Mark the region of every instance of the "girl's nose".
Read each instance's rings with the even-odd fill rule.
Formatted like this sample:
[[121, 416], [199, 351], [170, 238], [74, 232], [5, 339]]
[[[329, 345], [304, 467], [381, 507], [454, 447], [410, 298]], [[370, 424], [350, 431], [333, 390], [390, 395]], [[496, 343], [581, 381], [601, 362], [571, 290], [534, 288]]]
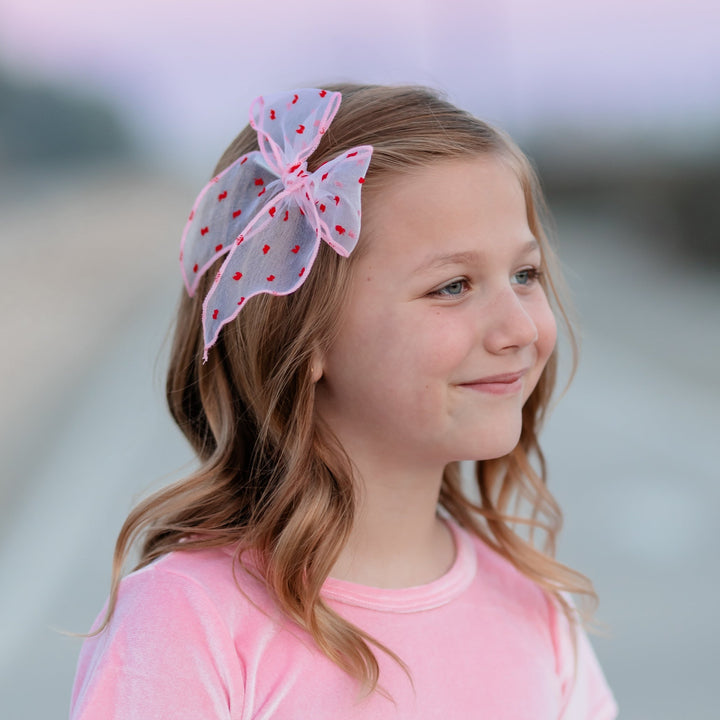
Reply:
[[501, 353], [508, 350], [526, 347], [536, 342], [538, 338], [538, 328], [532, 315], [512, 288], [506, 288], [500, 292], [492, 303], [485, 328], [484, 342], [487, 350], [494, 353]]

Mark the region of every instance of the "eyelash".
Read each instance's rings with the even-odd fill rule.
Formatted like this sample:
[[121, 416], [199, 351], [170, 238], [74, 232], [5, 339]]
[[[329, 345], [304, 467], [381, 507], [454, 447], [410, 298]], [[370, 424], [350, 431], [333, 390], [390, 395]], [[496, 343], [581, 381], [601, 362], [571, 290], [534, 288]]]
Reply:
[[535, 267], [529, 267], [521, 270], [514, 274], [514, 277], [521, 274], [528, 274], [528, 281], [522, 286], [525, 287], [532, 285], [541, 279], [543, 275], [543, 273], [539, 268]]
[[[430, 295], [442, 297], [458, 297], [462, 296], [469, 286], [469, 280], [466, 278], [458, 278], [431, 292]], [[449, 293], [445, 292], [448, 288], [463, 284], [463, 292], [459, 293]]]
[[[431, 292], [430, 295], [442, 297], [461, 297], [465, 292], [457, 293], [447, 293], [448, 288], [462, 284], [464, 292], [469, 288], [470, 282], [468, 279], [464, 278], [458, 278]], [[530, 287], [540, 280], [544, 274], [538, 267], [529, 267], [514, 273], [513, 277], [523, 274], [527, 274], [527, 281], [524, 283], [516, 283], [521, 287]]]

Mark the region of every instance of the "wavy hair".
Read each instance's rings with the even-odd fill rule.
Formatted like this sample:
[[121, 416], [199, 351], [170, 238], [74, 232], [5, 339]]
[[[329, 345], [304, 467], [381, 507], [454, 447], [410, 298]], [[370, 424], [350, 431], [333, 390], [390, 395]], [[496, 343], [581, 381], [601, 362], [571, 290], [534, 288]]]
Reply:
[[[178, 309], [166, 389], [171, 415], [198, 455], [199, 468], [188, 477], [151, 495], [132, 511], [121, 530], [115, 550], [110, 601], [102, 631], [114, 613], [122, 571], [132, 547], [139, 543], [141, 568], [166, 553], [235, 544], [235, 561], [244, 567], [244, 552], [251, 551], [270, 595], [286, 616], [310, 633], [321, 651], [370, 691], [378, 687], [379, 666], [371, 645], [403, 663], [394, 653], [332, 610], [321, 598], [321, 589], [353, 527], [357, 496], [350, 461], [332, 432], [321, 424], [314, 411], [315, 387], [311, 374], [312, 352], [330, 349], [357, 258], [362, 252], [362, 234], [357, 250], [345, 260], [323, 243], [307, 280], [293, 295], [253, 297], [235, 320], [223, 329], [204, 365], [200, 307], [217, 268], [207, 271], [193, 299], [183, 292]], [[529, 227], [540, 243], [545, 271], [541, 282], [575, 342], [557, 291], [558, 273], [543, 227], [544, 205], [537, 178], [527, 158], [507, 136], [425, 88], [342, 84], [330, 87], [344, 95], [339, 111], [308, 164], [311, 171], [353, 146], [368, 144], [375, 148], [362, 193], [374, 199], [387, 178], [444, 159], [492, 155], [507, 161], [517, 174], [525, 195]], [[556, 355], [554, 351], [524, 409], [519, 444], [504, 458], [475, 462], [476, 500], [470, 499], [457, 462], [446, 467], [438, 500], [441, 508], [555, 598], [570, 620], [573, 614], [561, 592], [579, 593], [596, 599], [590, 580], [554, 559], [555, 541], [563, 520], [560, 509], [546, 485], [546, 470], [537, 436], [556, 380]], [[215, 175], [243, 154], [257, 149], [256, 133], [249, 126], [242, 130], [220, 159]], [[544, 534], [544, 543], [535, 542], [536, 529]]]

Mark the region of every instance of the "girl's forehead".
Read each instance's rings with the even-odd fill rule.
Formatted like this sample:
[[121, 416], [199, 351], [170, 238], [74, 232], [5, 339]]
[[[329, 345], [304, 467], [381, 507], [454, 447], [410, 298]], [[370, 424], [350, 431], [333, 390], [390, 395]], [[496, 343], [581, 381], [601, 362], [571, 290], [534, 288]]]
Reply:
[[407, 210], [412, 216], [438, 212], [451, 206], [453, 198], [459, 201], [472, 194], [479, 203], [500, 193], [515, 192], [524, 199], [523, 189], [517, 173], [507, 160], [495, 155], [485, 155], [443, 159], [424, 166], [413, 167], [401, 172], [392, 172], [378, 179], [378, 185], [363, 197], [363, 222], [372, 222], [375, 216], [393, 215]]
[[476, 157], [448, 159], [383, 179], [382, 183], [363, 199], [362, 232], [362, 254], [390, 256], [398, 254], [414, 259], [432, 250], [461, 253], [486, 251], [493, 248], [497, 242], [510, 241], [526, 244], [534, 238], [529, 226], [524, 192], [517, 174], [507, 161], [492, 155]]
[[511, 158], [500, 152], [488, 152], [442, 157], [426, 163], [409, 166], [402, 169], [388, 171], [380, 174], [378, 179], [383, 186], [405, 187], [414, 180], [427, 179], [430, 183], [434, 179], [448, 179], [465, 176], [469, 168], [484, 168], [488, 170], [503, 168], [517, 179], [518, 175], [516, 165]]

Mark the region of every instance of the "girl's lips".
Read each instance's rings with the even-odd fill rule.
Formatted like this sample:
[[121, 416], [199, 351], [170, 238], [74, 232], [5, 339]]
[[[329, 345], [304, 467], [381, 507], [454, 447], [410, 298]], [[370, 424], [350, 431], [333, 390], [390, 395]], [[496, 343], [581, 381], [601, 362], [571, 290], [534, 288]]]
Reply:
[[522, 390], [522, 378], [527, 372], [529, 368], [526, 368], [520, 371], [491, 376], [471, 381], [472, 382], [460, 384], [460, 387], [464, 387], [472, 390], [498, 395], [512, 394]]

